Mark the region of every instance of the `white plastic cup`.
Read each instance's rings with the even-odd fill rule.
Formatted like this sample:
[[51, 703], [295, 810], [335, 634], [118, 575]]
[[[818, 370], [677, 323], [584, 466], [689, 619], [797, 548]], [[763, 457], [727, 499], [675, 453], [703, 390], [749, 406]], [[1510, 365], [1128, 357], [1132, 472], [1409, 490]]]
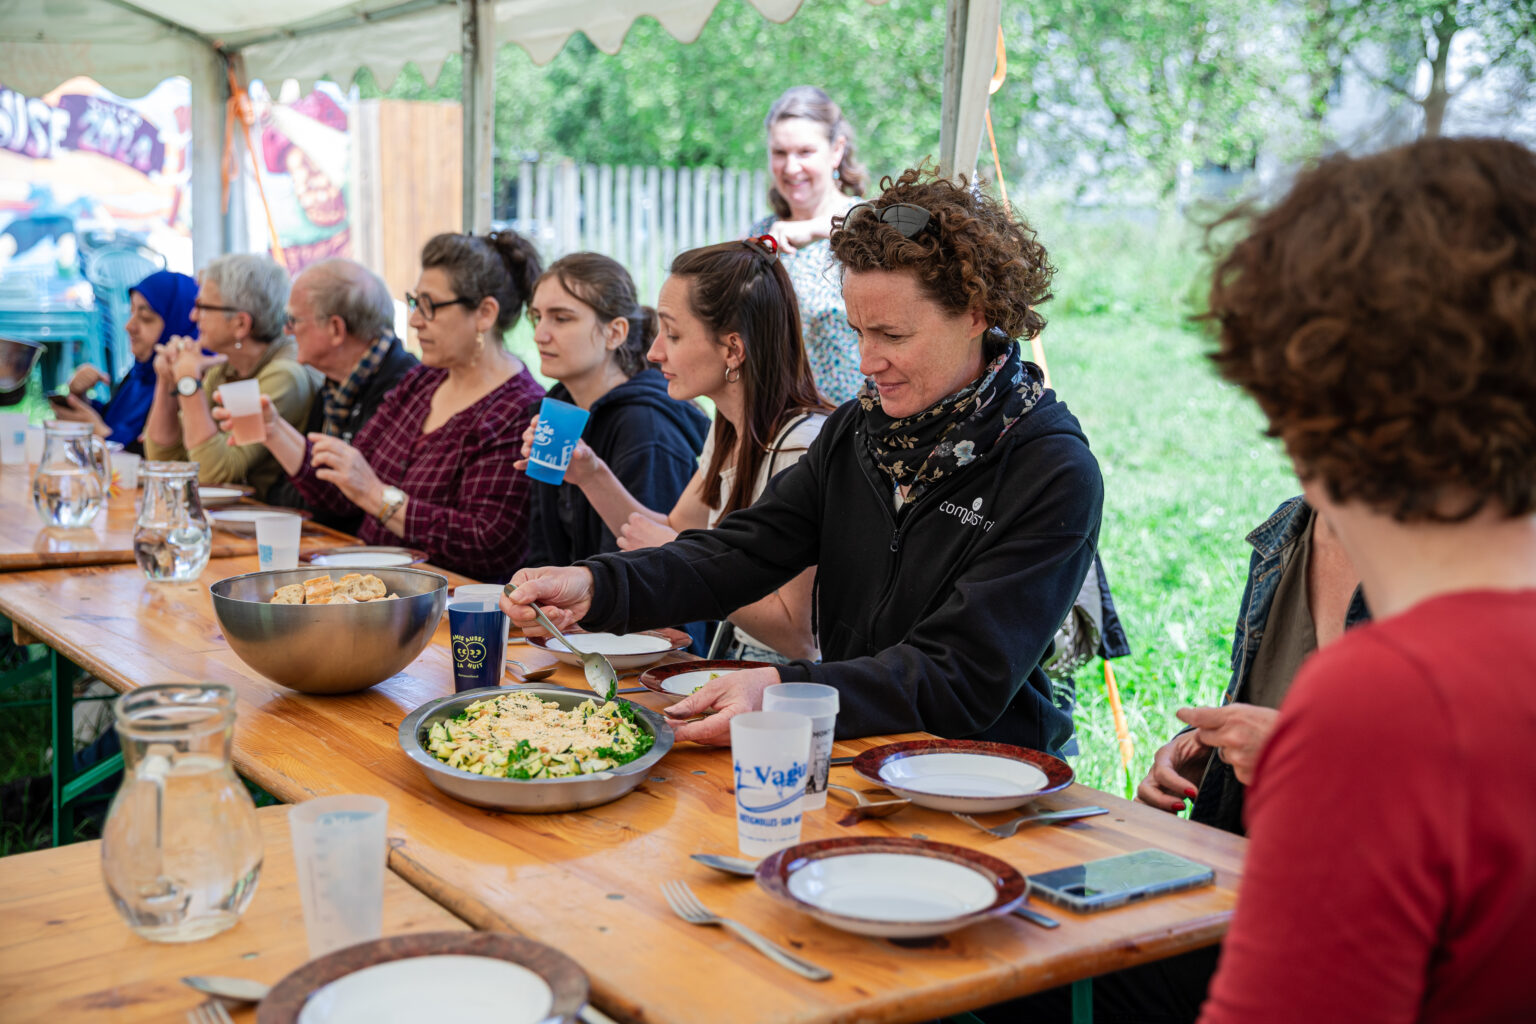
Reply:
[[813, 683], [784, 683], [767, 687], [763, 693], [762, 710], [790, 712], [804, 715], [811, 720], [808, 771], [804, 810], [821, 809], [826, 803], [831, 754], [836, 716], [839, 709], [839, 692], [835, 687]]
[[[498, 603], [504, 592], [503, 586], [498, 584], [464, 584], [455, 588], [452, 594], [453, 598], [469, 598], [481, 600], [487, 600]], [[503, 632], [502, 643], [505, 648], [510, 636], [510, 620], [503, 616]]]
[[296, 569], [298, 562], [302, 521], [300, 516], [287, 513], [262, 514], [254, 519], [260, 567], [262, 571]]
[[257, 379], [221, 383], [218, 389], [219, 401], [232, 416], [230, 432], [236, 445], [265, 442], [268, 436], [260, 405], [260, 387]]
[[46, 434], [43, 426], [27, 427], [25, 434], [25, 452], [27, 465], [36, 466], [41, 463], [45, 448], [46, 440]]
[[381, 798], [362, 795], [343, 795], [309, 800], [290, 808], [288, 819], [311, 959], [382, 935], [383, 886], [387, 855], [386, 831], [388, 804]]
[[800, 842], [811, 736], [811, 719], [801, 714], [779, 711], [742, 712], [730, 720], [739, 848], [743, 855], [756, 860]]
[[113, 475], [117, 478], [120, 487], [125, 491], [130, 491], [138, 489], [138, 474], [142, 456], [127, 452], [115, 452], [108, 455]]
[[11, 465], [26, 465], [26, 442], [28, 423], [28, 416], [23, 413], [0, 413], [0, 464]]

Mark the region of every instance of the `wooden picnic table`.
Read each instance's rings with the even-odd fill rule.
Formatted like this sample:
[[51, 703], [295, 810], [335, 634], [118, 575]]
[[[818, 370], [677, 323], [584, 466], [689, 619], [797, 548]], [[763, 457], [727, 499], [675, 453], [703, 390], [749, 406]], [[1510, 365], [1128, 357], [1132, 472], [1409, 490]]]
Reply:
[[[133, 538], [137, 523], [137, 491], [121, 493], [108, 499], [105, 511], [98, 514], [90, 526], [77, 529], [45, 528], [32, 502], [32, 479], [34, 467], [17, 465], [0, 465], [0, 571], [32, 570], [52, 567], [134, 563]], [[360, 543], [354, 537], [315, 523], [304, 522], [301, 538], [301, 553]], [[255, 537], [238, 535], [214, 526], [210, 558], [215, 559], [256, 554]]]
[[[196, 584], [150, 585], [133, 569], [109, 567], [0, 576], [0, 611], [119, 690], [166, 680], [197, 679], [229, 683], [240, 697], [234, 756], [238, 771], [285, 801], [339, 793], [377, 794], [390, 802], [390, 867], [431, 898], [478, 928], [511, 931], [557, 947], [580, 962], [591, 978], [596, 1005], [622, 1020], [649, 1022], [813, 1022], [926, 1020], [1210, 945], [1225, 933], [1235, 901], [1245, 840], [1079, 785], [1036, 802], [1047, 809], [1103, 804], [1113, 813], [1063, 826], [1029, 828], [1006, 840], [993, 839], [946, 814], [913, 807], [888, 818], [843, 827], [838, 799], [806, 817], [804, 839], [854, 835], [916, 835], [984, 850], [1029, 873], [1146, 847], [1165, 848], [1217, 868], [1217, 885], [1085, 917], [1047, 906], [1062, 927], [1049, 932], [1015, 917], [991, 920], [936, 940], [904, 944], [846, 934], [778, 904], [749, 881], [720, 875], [688, 859], [692, 852], [736, 853], [729, 750], [683, 745], [669, 753], [634, 792], [614, 803], [580, 812], [546, 815], [498, 814], [458, 802], [438, 792], [398, 747], [397, 726], [415, 706], [452, 692], [451, 657], [442, 627], [427, 650], [401, 674], [361, 694], [314, 698], [287, 690], [246, 670], [220, 637], [205, 587], [216, 579], [251, 569], [254, 558], [215, 562]], [[811, 983], [782, 970], [723, 930], [687, 925], [669, 911], [658, 886], [684, 878], [711, 911], [739, 919], [835, 973], [830, 982]], [[835, 753], [848, 754], [901, 736], [838, 743]], [[868, 789], [849, 768], [836, 768], [832, 781]], [[562, 669], [555, 680], [582, 689], [580, 671]], [[658, 709], [669, 699], [648, 693], [635, 699]]]
[[[257, 891], [237, 926], [205, 941], [172, 944], [151, 942], [134, 934], [112, 906], [102, 877], [100, 841], [0, 858], [0, 918], [8, 923], [0, 933], [0, 1019], [15, 1021], [111, 1020], [117, 1024], [177, 1021], [206, 998], [179, 982], [184, 975], [240, 976], [272, 985], [308, 960], [308, 949], [285, 806], [258, 809], [265, 854]], [[387, 935], [411, 932], [467, 930], [468, 926], [394, 875], [385, 873], [383, 931]], [[231, 1009], [236, 1022], [255, 1021], [254, 1008]]]

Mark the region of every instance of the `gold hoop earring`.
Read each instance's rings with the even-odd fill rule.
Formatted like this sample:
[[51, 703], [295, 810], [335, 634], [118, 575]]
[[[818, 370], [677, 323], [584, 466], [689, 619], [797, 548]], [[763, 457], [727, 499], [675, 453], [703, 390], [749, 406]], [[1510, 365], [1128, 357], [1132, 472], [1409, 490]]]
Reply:
[[[728, 383], [734, 383], [739, 381], [741, 376], [741, 371], [740, 366], [733, 367], [727, 366], [724, 380]], [[734, 372], [735, 376], [731, 376]]]

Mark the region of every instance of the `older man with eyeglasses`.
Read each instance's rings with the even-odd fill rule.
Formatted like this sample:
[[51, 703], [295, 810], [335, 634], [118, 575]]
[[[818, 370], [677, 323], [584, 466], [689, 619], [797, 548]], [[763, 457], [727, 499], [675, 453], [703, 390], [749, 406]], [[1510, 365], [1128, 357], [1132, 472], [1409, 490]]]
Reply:
[[[373, 272], [352, 260], [333, 258], [310, 265], [295, 278], [288, 301], [286, 327], [297, 344], [298, 360], [325, 376], [318, 400], [313, 403], [303, 433], [331, 436], [349, 444], [379, 408], [385, 397], [418, 362], [392, 331], [394, 306], [385, 283]], [[355, 506], [344, 514], [318, 508], [315, 520], [349, 533], [356, 533], [365, 513]], [[308, 507], [298, 489], [285, 474], [268, 492], [267, 503], [290, 507]]]
[[198, 462], [201, 484], [248, 484], [263, 498], [283, 473], [263, 444], [228, 445], [212, 415], [215, 392], [226, 382], [254, 379], [282, 418], [296, 425], [304, 422], [317, 392], [321, 375], [299, 364], [296, 342], [284, 334], [289, 285], [288, 273], [266, 255], [234, 254], [216, 258], [201, 273], [191, 318], [199, 327], [199, 340], [176, 336], [155, 349], [156, 388], [145, 430], [145, 457], [154, 460], [182, 460]]

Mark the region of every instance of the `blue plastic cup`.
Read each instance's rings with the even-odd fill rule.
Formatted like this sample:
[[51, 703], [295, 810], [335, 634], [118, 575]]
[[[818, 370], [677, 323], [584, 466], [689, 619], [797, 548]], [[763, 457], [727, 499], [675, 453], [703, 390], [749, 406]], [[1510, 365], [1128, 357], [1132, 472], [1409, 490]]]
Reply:
[[589, 412], [577, 406], [546, 396], [542, 401], [526, 474], [533, 479], [556, 485], [562, 483], [577, 442], [589, 417]]
[[456, 692], [483, 687], [501, 686], [505, 657], [506, 617], [495, 600], [482, 597], [455, 597], [447, 605], [454, 662], [454, 680]]

